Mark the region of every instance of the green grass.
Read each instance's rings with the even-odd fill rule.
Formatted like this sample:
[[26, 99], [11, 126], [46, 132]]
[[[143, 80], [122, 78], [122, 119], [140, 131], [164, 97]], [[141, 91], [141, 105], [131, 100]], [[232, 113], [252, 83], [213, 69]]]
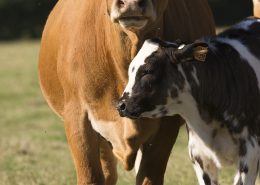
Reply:
[[[0, 43], [0, 119], [0, 185], [69, 185], [76, 184], [75, 173], [67, 143], [62, 122], [48, 107], [43, 99], [39, 88], [37, 74], [37, 68], [39, 45], [39, 41], [19, 41], [21, 42]], [[183, 128], [172, 153], [168, 166], [165, 181], [165, 185], [196, 185], [197, 181], [188, 156], [187, 147], [187, 137]], [[134, 184], [134, 173], [123, 171], [120, 163], [119, 165], [119, 176], [118, 185], [125, 185]], [[233, 171], [227, 168], [221, 175], [221, 185], [230, 185], [232, 181]], [[257, 185], [260, 185], [259, 181]]]

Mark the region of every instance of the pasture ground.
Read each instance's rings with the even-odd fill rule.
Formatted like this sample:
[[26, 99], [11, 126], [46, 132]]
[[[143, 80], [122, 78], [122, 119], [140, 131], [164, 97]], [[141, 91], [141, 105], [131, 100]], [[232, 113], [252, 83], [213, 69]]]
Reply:
[[[0, 185], [69, 185], [76, 184], [75, 174], [62, 123], [60, 119], [49, 109], [42, 97], [38, 84], [37, 69], [39, 45], [39, 41], [20, 41], [18, 42], [0, 43], [0, 107]], [[184, 129], [182, 129], [169, 161], [165, 181], [165, 185], [197, 185], [197, 181], [188, 156], [187, 147], [187, 136]], [[119, 176], [118, 185], [130, 185], [134, 184], [134, 173], [124, 171], [119, 163]], [[227, 168], [221, 174], [220, 185], [231, 185], [233, 176], [232, 168]], [[259, 180], [256, 185], [260, 185]]]

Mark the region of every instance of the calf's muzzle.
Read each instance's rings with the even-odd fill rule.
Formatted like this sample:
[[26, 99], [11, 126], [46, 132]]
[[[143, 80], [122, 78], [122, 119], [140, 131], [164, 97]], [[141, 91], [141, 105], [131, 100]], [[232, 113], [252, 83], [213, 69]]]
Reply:
[[127, 107], [127, 102], [124, 100], [120, 100], [116, 107], [118, 111], [120, 116], [123, 117], [127, 117], [133, 119], [137, 119], [140, 115], [139, 113], [134, 111], [130, 111]]

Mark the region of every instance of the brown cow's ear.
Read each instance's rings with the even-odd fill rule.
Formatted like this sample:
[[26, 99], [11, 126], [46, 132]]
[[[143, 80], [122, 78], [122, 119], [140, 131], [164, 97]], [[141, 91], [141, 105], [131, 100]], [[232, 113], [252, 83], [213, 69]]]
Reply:
[[197, 42], [190, 44], [186, 45], [182, 45], [176, 50], [175, 50], [173, 54], [175, 59], [175, 63], [179, 63], [193, 61], [203, 62], [207, 59], [206, 58], [208, 51], [208, 47], [207, 43], [197, 41]]

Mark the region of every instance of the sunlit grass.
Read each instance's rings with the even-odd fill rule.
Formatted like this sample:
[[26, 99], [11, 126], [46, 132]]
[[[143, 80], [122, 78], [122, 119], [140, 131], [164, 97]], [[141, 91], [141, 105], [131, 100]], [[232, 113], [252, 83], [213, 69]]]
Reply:
[[[75, 173], [66, 139], [62, 121], [50, 110], [43, 99], [39, 88], [37, 74], [37, 69], [39, 45], [39, 41], [19, 41], [21, 42], [0, 43], [0, 145], [0, 185], [69, 185], [76, 184]], [[172, 153], [168, 166], [165, 181], [165, 185], [196, 185], [197, 181], [188, 156], [187, 147], [187, 137], [184, 129], [182, 129], [177, 142]], [[134, 173], [124, 171], [119, 163], [119, 176], [118, 185], [134, 185]], [[228, 169], [221, 174], [221, 185], [232, 185], [233, 174], [232, 170]], [[259, 181], [257, 185], [260, 185]]]

